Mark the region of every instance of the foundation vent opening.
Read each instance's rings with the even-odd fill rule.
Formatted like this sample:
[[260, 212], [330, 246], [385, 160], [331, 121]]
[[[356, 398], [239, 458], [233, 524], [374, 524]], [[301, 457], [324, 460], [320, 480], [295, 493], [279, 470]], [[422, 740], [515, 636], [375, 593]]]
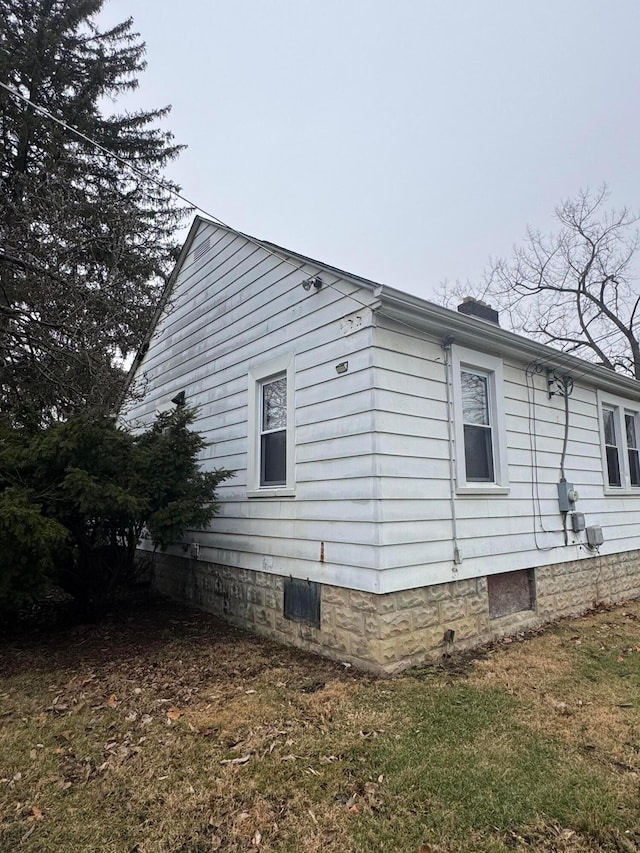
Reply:
[[301, 579], [289, 578], [284, 581], [284, 617], [289, 620], [301, 623], [313, 627], [319, 628], [321, 619], [321, 584]]

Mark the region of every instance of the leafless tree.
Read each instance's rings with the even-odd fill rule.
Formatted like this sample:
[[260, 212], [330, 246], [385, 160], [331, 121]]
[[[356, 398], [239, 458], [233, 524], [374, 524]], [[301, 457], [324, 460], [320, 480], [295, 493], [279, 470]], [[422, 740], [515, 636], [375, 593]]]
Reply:
[[[550, 235], [529, 227], [523, 246], [515, 248], [511, 258], [491, 261], [481, 285], [464, 289], [470, 295], [490, 301], [512, 329], [563, 350], [640, 379], [639, 305], [640, 295], [635, 265], [639, 242], [638, 225], [639, 217], [627, 207], [617, 210], [607, 208], [608, 190], [605, 185], [596, 192], [582, 191], [575, 198], [564, 201], [555, 209], [560, 228]], [[446, 302], [460, 295], [463, 288], [459, 285], [446, 289]]]

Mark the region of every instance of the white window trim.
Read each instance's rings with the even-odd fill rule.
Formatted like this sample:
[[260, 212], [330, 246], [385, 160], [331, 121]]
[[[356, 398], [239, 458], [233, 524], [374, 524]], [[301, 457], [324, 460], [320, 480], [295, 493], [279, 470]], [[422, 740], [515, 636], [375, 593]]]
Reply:
[[[640, 486], [631, 486], [630, 472], [624, 415], [630, 413], [638, 416], [638, 423], [640, 427], [640, 403], [607, 394], [599, 391], [597, 395], [598, 411], [598, 417], [604, 493], [608, 495], [640, 495]], [[613, 486], [609, 484], [604, 429], [603, 409], [610, 409], [614, 411], [616, 433], [619, 438], [618, 450], [621, 486]]]
[[[248, 420], [247, 497], [278, 497], [293, 496], [295, 492], [295, 447], [294, 443], [295, 427], [294, 381], [295, 377], [293, 353], [289, 353], [259, 364], [250, 365], [248, 372]], [[286, 374], [287, 386], [286, 466], [286, 483], [275, 487], [269, 486], [265, 487], [260, 485], [260, 389], [264, 381], [282, 374]]]
[[[504, 377], [502, 360], [496, 357], [454, 345], [452, 349], [452, 375], [455, 448], [456, 492], [461, 495], [490, 494], [508, 494], [509, 490], [507, 455], [506, 426], [504, 411]], [[494, 481], [485, 483], [466, 480], [461, 379], [462, 370], [477, 371], [488, 377], [490, 422], [491, 420]]]

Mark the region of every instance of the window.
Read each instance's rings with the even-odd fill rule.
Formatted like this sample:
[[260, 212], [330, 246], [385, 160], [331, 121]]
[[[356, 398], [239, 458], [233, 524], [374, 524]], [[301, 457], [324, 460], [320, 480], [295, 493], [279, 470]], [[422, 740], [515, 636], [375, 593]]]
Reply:
[[286, 485], [287, 389], [286, 374], [263, 382], [260, 385], [261, 421], [260, 434], [260, 486]]
[[495, 357], [458, 347], [452, 347], [452, 378], [456, 449], [456, 466], [457, 488], [459, 492], [504, 492], [508, 486], [506, 455], [506, 436], [503, 406], [503, 370], [502, 361]]
[[637, 440], [637, 434], [636, 425], [637, 415], [630, 412], [625, 412], [625, 421], [628, 459], [629, 463], [629, 473], [631, 486], [640, 486], [640, 465], [639, 450]]
[[615, 409], [603, 408], [602, 412], [603, 416], [604, 439], [607, 467], [608, 482], [610, 486], [621, 486], [620, 465], [620, 460], [618, 444], [619, 439], [617, 433], [616, 427], [617, 413]]
[[639, 419], [639, 412], [629, 408], [626, 400], [608, 397], [600, 400], [600, 406], [605, 487], [618, 490], [640, 489], [640, 447], [638, 440], [640, 432]]
[[293, 355], [286, 355], [261, 364], [250, 367], [248, 379], [248, 435], [247, 492], [250, 497], [260, 497], [292, 495], [294, 483], [294, 386]]
[[469, 482], [494, 482], [494, 477], [492, 429], [490, 420], [489, 397], [489, 376], [461, 370], [461, 390], [464, 444], [466, 479]]

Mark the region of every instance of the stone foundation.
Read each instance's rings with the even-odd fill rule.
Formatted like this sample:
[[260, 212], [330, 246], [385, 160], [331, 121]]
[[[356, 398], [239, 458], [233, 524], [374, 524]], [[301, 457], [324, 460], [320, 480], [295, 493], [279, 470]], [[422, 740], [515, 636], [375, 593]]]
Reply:
[[458, 581], [380, 595], [326, 585], [321, 588], [321, 620], [318, 628], [287, 619], [283, 615], [284, 577], [275, 574], [256, 572], [160, 554], [156, 555], [155, 586], [161, 593], [187, 601], [232, 623], [286, 644], [292, 645], [381, 674], [389, 674], [439, 658], [445, 653], [466, 649], [565, 615], [575, 614], [602, 603], [619, 601], [640, 596], [640, 551], [633, 551], [535, 568], [535, 602], [532, 608], [490, 620], [486, 577]]

